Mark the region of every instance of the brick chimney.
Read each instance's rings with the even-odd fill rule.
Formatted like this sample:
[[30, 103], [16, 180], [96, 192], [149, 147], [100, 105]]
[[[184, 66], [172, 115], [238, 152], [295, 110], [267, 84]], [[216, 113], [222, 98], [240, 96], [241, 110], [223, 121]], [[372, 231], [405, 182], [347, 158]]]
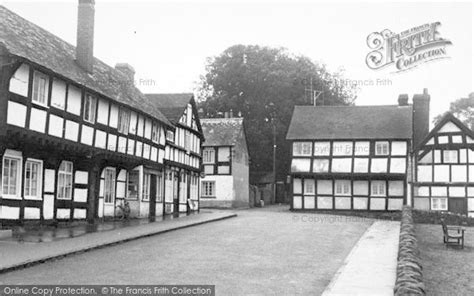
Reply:
[[79, 0], [78, 11], [77, 35], [76, 54], [76, 62], [85, 70], [91, 74], [93, 70], [94, 55], [93, 57], [94, 30], [94, 23], [95, 7], [94, 9], [95, 1], [93, 0]]
[[127, 63], [117, 63], [114, 68], [122, 73], [127, 77], [127, 81], [132, 84], [134, 84], [134, 79], [135, 71], [133, 67]]
[[423, 90], [423, 94], [415, 94], [413, 97], [413, 139], [414, 147], [417, 147], [421, 142], [429, 133], [429, 123], [430, 101], [430, 96], [426, 88]]
[[400, 94], [398, 98], [398, 105], [401, 106], [408, 106], [408, 102], [409, 98], [408, 99], [408, 94]]

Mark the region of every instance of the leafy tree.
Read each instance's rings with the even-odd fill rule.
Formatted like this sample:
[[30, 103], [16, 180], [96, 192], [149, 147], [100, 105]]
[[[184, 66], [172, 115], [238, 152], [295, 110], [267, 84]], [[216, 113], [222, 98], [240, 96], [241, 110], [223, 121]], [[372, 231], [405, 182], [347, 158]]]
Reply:
[[434, 125], [439, 123], [446, 113], [451, 113], [461, 121], [468, 127], [472, 130], [474, 129], [474, 93], [470, 93], [468, 98], [461, 98], [453, 102], [451, 102], [449, 111], [448, 111], [435, 117], [433, 121]]
[[251, 171], [272, 171], [273, 123], [276, 128], [277, 158], [277, 178], [282, 181], [289, 172], [289, 161], [290, 145], [285, 139], [293, 111], [294, 105], [312, 105], [311, 98], [307, 91], [312, 81], [313, 89], [323, 91], [316, 103], [320, 105], [342, 105], [353, 104], [355, 97], [355, 86], [347, 83], [343, 78], [343, 69], [331, 74], [324, 65], [316, 64], [307, 57], [290, 53], [284, 48], [263, 47], [255, 45], [236, 45], [226, 49], [221, 55], [207, 59], [206, 73], [201, 78], [198, 90], [198, 99], [200, 107], [204, 112], [204, 117], [222, 117], [223, 113], [232, 110], [234, 115], [241, 114], [244, 119], [251, 161]]

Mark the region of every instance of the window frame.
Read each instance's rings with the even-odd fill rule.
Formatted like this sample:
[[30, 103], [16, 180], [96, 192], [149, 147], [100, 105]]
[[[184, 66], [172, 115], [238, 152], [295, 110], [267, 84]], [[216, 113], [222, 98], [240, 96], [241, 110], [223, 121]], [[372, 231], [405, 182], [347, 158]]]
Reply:
[[142, 201], [150, 201], [151, 183], [151, 174], [149, 173], [144, 172], [143, 174], [142, 191]]
[[[448, 209], [448, 198], [446, 197], [431, 197], [430, 200], [430, 210], [435, 211], [447, 211]], [[442, 208], [441, 205], [441, 200], [445, 200], [445, 208]], [[434, 200], [438, 200], [438, 203], [439, 207], [434, 207]]]
[[[216, 163], [215, 152], [215, 148], [211, 147], [207, 147], [203, 149], [203, 164], [214, 164]], [[212, 159], [210, 162], [209, 159]]]
[[[389, 145], [389, 141], [379, 141], [375, 142], [374, 152], [376, 156], [387, 156], [390, 154]], [[381, 149], [381, 151], [379, 154], [378, 149], [379, 145], [383, 145]], [[386, 153], [384, 153], [384, 148], [386, 148]]]
[[[334, 195], [341, 196], [350, 196], [352, 192], [351, 187], [351, 181], [347, 180], [335, 180], [335, 182]], [[338, 190], [341, 189], [340, 191]]]
[[[455, 164], [459, 163], [459, 155], [458, 150], [443, 150], [443, 159], [442, 163], [445, 164]], [[451, 158], [451, 156], [455, 156], [455, 160], [453, 161]]]
[[[387, 195], [387, 189], [386, 182], [384, 181], [371, 181], [371, 187], [370, 194], [371, 196], [382, 197], [386, 197]], [[380, 189], [383, 188], [383, 193], [380, 193]], [[383, 187], [379, 186], [382, 185], [383, 185]], [[373, 189], [376, 188], [376, 190]], [[375, 188], [374, 186], [375, 184]]]
[[[32, 103], [40, 106], [47, 107], [48, 107], [49, 91], [50, 79], [49, 75], [46, 74], [37, 70], [34, 70], [33, 75], [33, 83], [32, 88], [31, 99]], [[39, 92], [39, 90], [36, 90], [37, 85], [38, 81], [37, 77], [40, 78], [44, 78], [45, 82], [43, 93], [44, 95], [44, 102], [37, 100]]]
[[[96, 124], [95, 123], [97, 119], [97, 106], [98, 102], [97, 98], [89, 93], [86, 93], [84, 97], [84, 103], [83, 110], [84, 108], [83, 115], [83, 120], [89, 123], [94, 124]], [[91, 105], [91, 102], [93, 102], [93, 105]], [[88, 115], [86, 119], [86, 114]]]
[[[74, 165], [72, 161], [68, 161], [64, 160], [63, 161], [62, 160], [58, 169], [57, 182], [57, 186], [56, 199], [61, 200], [72, 200], [73, 192], [72, 193], [74, 185], [73, 187], [74, 182], [73, 178], [74, 170]], [[60, 189], [61, 186], [60, 181], [60, 177], [62, 174], [65, 178], [64, 191], [63, 193], [68, 193], [67, 189], [69, 186], [67, 186], [67, 181], [66, 177], [70, 177], [70, 186], [69, 196], [64, 196], [60, 195], [61, 190]], [[70, 172], [66, 170], [67, 171], [62, 171], [61, 168], [63, 164], [65, 165], [67, 170], [67, 165], [70, 164], [71, 170]]]
[[[8, 150], [4, 153], [4, 154], [2, 158], [2, 179], [1, 183], [2, 187], [1, 192], [1, 197], [7, 199], [21, 199], [22, 179], [22, 171], [23, 157], [20, 155], [16, 155], [7, 152]], [[17, 167], [16, 176], [16, 182], [15, 187], [16, 191], [14, 195], [9, 193], [5, 194], [4, 192], [5, 180], [5, 176], [4, 172], [5, 166], [5, 159], [9, 159], [11, 161], [16, 161], [18, 165]], [[10, 184], [8, 184], [8, 193], [10, 190]], [[10, 183], [10, 179], [9, 178], [8, 183]], [[10, 176], [10, 173], [7, 175]]]
[[[208, 198], [215, 198], [216, 196], [216, 185], [215, 187], [216, 182], [214, 181], [202, 181], [201, 192], [201, 197]], [[211, 194], [206, 194], [208, 189], [210, 189], [211, 193], [210, 191]], [[207, 188], [206, 185], [207, 184], [212, 185], [211, 187]]]
[[[26, 199], [30, 199], [41, 200], [42, 198], [42, 184], [43, 178], [42, 180], [43, 174], [43, 162], [44, 161], [36, 159], [28, 158], [27, 159], [24, 166], [25, 173], [24, 171], [24, 180], [23, 184], [24, 188], [24, 198]], [[37, 181], [36, 182], [37, 190], [37, 194], [35, 195], [27, 194], [27, 190], [26, 186], [28, 182], [27, 179], [27, 174], [28, 164], [34, 164], [38, 165]], [[31, 180], [29, 181], [30, 187], [29, 193], [31, 193]]]

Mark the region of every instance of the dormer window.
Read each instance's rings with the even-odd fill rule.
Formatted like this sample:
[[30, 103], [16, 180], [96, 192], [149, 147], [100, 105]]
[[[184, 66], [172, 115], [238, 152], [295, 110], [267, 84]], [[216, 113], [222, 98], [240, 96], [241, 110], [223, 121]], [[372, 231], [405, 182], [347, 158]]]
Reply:
[[387, 155], [389, 154], [388, 149], [389, 149], [388, 142], [376, 142], [375, 145], [375, 155]]
[[49, 88], [49, 80], [48, 76], [40, 72], [36, 71], [35, 70], [34, 75], [33, 87], [32, 100], [33, 102], [41, 105], [46, 106], [47, 104]]
[[96, 116], [96, 112], [97, 100], [96, 98], [89, 94], [86, 94], [84, 102], [84, 120], [91, 123], [95, 123]]

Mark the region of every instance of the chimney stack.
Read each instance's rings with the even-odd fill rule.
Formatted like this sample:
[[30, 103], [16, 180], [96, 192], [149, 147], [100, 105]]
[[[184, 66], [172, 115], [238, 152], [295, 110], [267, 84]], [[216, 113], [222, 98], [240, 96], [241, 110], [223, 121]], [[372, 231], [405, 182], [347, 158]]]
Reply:
[[94, 30], [94, 23], [95, 7], [94, 9], [95, 1], [93, 0], [79, 0], [78, 11], [77, 35], [76, 54], [76, 62], [85, 70], [91, 74], [93, 70], [94, 55], [93, 57]]
[[401, 106], [408, 106], [408, 94], [400, 94], [398, 98], [398, 105]]
[[133, 67], [127, 63], [117, 63], [114, 68], [122, 73], [127, 77], [127, 81], [132, 84], [134, 84], [134, 79], [135, 71]]
[[413, 98], [413, 139], [414, 147], [417, 147], [429, 133], [429, 124], [430, 100], [430, 96], [426, 87], [423, 91], [423, 94], [415, 94]]

